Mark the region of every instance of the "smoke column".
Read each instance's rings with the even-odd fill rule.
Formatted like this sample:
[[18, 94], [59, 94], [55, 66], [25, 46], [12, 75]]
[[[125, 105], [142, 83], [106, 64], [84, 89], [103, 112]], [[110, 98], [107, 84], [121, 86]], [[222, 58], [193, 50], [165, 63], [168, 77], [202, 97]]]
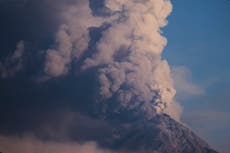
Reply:
[[[117, 106], [111, 111], [118, 112], [121, 110], [138, 111], [149, 119], [159, 113], [165, 112], [166, 108], [171, 112], [176, 113], [176, 111], [166, 107], [175, 103], [173, 99], [175, 94], [175, 90], [173, 86], [173, 81], [170, 75], [170, 69], [167, 61], [161, 59], [161, 55], [164, 47], [168, 41], [161, 35], [161, 28], [167, 24], [166, 17], [171, 13], [172, 7], [170, 0], [109, 0], [101, 1], [102, 5], [95, 6], [96, 8], [89, 7], [93, 0], [78, 0], [76, 4], [71, 6], [67, 7], [63, 14], [63, 24], [61, 24], [59, 30], [56, 35], [54, 47], [47, 50], [45, 68], [47, 76], [52, 77], [56, 77], [64, 75], [68, 73], [73, 65], [77, 61], [81, 68], [81, 73], [93, 69], [97, 69], [97, 78], [100, 85], [98, 92], [100, 96], [99, 103], [105, 103], [111, 98], [116, 99]], [[90, 34], [91, 28], [101, 29], [100, 38], [93, 38]]]

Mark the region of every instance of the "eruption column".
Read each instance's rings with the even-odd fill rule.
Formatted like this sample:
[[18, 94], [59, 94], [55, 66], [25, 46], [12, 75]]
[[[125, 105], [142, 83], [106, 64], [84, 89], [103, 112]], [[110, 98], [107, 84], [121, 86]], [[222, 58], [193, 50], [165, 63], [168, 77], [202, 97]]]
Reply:
[[[56, 48], [47, 50], [47, 55], [45, 69], [46, 73], [50, 76], [59, 76], [67, 73], [71, 65], [73, 60], [80, 62], [82, 72], [92, 69], [97, 69], [98, 75], [98, 79], [100, 86], [99, 90], [100, 99], [106, 103], [108, 99], [115, 99], [117, 104], [113, 111], [119, 112], [121, 110], [138, 110], [148, 118], [151, 118], [158, 113], [164, 112], [165, 108], [171, 103], [174, 103], [173, 98], [175, 94], [175, 90], [173, 86], [173, 81], [170, 75], [170, 69], [167, 61], [161, 59], [161, 53], [167, 41], [161, 34], [160, 28], [167, 24], [166, 17], [170, 14], [172, 7], [170, 1], [166, 0], [105, 0], [102, 6], [98, 5], [97, 12], [99, 9], [100, 13], [94, 13], [88, 2], [77, 3], [75, 7], [70, 7], [65, 13], [64, 17], [66, 22], [61, 27], [57, 34]], [[95, 27], [102, 29], [100, 38], [96, 42], [93, 47], [89, 43], [92, 38], [89, 33], [90, 29]]]

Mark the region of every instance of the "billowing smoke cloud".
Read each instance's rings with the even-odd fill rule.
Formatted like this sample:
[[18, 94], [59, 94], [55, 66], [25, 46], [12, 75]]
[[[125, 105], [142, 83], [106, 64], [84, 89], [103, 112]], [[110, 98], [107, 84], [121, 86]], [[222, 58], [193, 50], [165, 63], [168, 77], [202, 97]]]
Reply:
[[8, 56], [4, 61], [0, 61], [0, 72], [1, 78], [13, 77], [14, 76], [20, 71], [22, 70], [23, 66], [23, 58], [25, 47], [24, 48], [24, 43], [25, 42], [21, 41], [17, 43], [16, 50], [14, 51], [12, 55]]
[[180, 122], [181, 118], [181, 116], [183, 109], [181, 105], [176, 101], [172, 101], [166, 108], [164, 112], [167, 114], [169, 114], [174, 120], [175, 118], [175, 120]]
[[[96, 69], [98, 73], [98, 80], [100, 85], [99, 92], [100, 98], [99, 102], [106, 104], [107, 100], [113, 98], [117, 102], [116, 107], [112, 111], [119, 113], [122, 109], [133, 111], [138, 111], [143, 114], [148, 118], [152, 118], [157, 113], [162, 113], [168, 105], [173, 105], [173, 98], [175, 94], [175, 90], [173, 86], [173, 81], [170, 75], [170, 69], [167, 61], [161, 59], [161, 53], [167, 41], [161, 34], [160, 28], [167, 24], [166, 17], [170, 14], [172, 7], [170, 1], [166, 0], [104, 0], [103, 5], [99, 5], [96, 9], [91, 8], [87, 1], [80, 1], [74, 6], [69, 7], [64, 14], [64, 24], [61, 25], [56, 35], [56, 42], [53, 48], [47, 50], [45, 69], [46, 74], [50, 77], [57, 77], [68, 73], [75, 62], [79, 63], [82, 72], [92, 69]], [[94, 28], [100, 31], [96, 36], [89, 33]], [[170, 112], [177, 113], [177, 110], [169, 110], [175, 108], [168, 108], [166, 112]], [[100, 10], [99, 13], [94, 11]]]
[[67, 12], [63, 13], [64, 20], [65, 23], [60, 26], [59, 30], [56, 35], [56, 41], [55, 48], [53, 49], [48, 49], [47, 52], [45, 70], [46, 73], [51, 76], [59, 76], [64, 74], [68, 72], [70, 68], [72, 60], [74, 58], [78, 59], [86, 49], [88, 46], [89, 41], [88, 30], [89, 27], [98, 26], [100, 25], [100, 20], [92, 16], [87, 1], [80, 1], [74, 6], [72, 6], [67, 9]]
[[25, 137], [10, 137], [0, 136], [0, 151], [3, 153], [111, 153], [111, 151], [103, 149], [100, 149], [95, 142], [86, 142], [81, 144], [72, 142], [61, 142], [43, 141], [38, 139], [34, 137], [29, 136]]

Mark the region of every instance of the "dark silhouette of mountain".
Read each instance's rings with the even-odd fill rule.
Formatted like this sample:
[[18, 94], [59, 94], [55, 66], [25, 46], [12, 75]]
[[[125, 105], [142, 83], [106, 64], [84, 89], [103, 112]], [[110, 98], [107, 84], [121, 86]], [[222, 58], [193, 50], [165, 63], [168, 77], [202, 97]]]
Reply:
[[138, 153], [219, 153], [209, 147], [209, 145], [196, 135], [188, 128], [168, 116], [169, 115], [158, 115], [150, 120], [139, 120], [120, 124], [120, 125], [115, 127], [112, 132], [111, 137], [106, 137], [104, 144], [105, 145], [113, 150], [117, 150], [118, 152], [122, 152], [129, 153], [127, 152]]

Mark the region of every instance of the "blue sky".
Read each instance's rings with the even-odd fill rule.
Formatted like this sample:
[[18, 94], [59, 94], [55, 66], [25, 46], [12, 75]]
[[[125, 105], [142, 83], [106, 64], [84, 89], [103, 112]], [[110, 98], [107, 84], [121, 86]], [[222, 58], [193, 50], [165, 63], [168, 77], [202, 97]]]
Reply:
[[230, 139], [230, 77], [230, 1], [226, 0], [192, 0], [188, 1], [182, 0], [173, 0], [173, 11], [170, 17], [168, 18], [169, 22], [168, 26], [163, 29], [164, 33], [168, 40], [168, 44], [164, 51], [163, 58], [166, 58], [171, 66], [174, 67], [183, 66], [190, 72], [188, 76], [188, 81], [204, 91], [202, 94], [192, 95], [181, 99], [178, 92], [177, 98], [185, 109], [182, 115], [182, 121], [183, 121], [212, 145], [222, 151], [227, 153], [230, 149], [229, 145]]

